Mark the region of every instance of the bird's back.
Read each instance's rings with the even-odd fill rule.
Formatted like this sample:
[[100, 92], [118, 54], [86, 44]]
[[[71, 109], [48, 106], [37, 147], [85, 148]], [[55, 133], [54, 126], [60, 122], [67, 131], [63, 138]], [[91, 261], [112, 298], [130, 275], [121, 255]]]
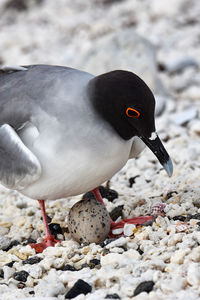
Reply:
[[77, 86], [77, 81], [81, 84], [85, 85], [93, 76], [85, 72], [83, 72], [67, 67], [43, 65], [34, 65], [22, 67], [22, 70], [15, 68], [7, 70], [0, 70], [0, 124], [10, 124], [14, 129], [18, 129], [23, 123], [33, 118], [34, 114], [38, 113], [38, 109], [42, 110], [52, 115], [56, 115], [59, 113], [58, 117], [62, 117], [62, 112], [58, 103], [64, 101], [71, 101], [72, 97], [72, 94], [79, 90], [73, 87]]

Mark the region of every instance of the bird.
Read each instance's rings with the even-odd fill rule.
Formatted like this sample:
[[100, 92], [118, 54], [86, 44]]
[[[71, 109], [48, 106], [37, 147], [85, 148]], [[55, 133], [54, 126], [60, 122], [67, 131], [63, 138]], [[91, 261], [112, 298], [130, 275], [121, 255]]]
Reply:
[[53, 200], [81, 194], [92, 190], [97, 200], [103, 203], [98, 187], [108, 180], [124, 166], [129, 159], [137, 157], [146, 146], [153, 152], [170, 177], [173, 172], [173, 165], [170, 157], [159, 138], [155, 128], [155, 98], [150, 89], [142, 79], [132, 72], [123, 70], [116, 70], [96, 76], [87, 72], [64, 66], [48, 65], [41, 65], [13, 66], [0, 66], [0, 183], [11, 190], [16, 190], [30, 198], [38, 200], [41, 208], [46, 234], [44, 241], [37, 245], [30, 245], [40, 252], [48, 246], [54, 246], [58, 241], [50, 234], [45, 208], [45, 200]]

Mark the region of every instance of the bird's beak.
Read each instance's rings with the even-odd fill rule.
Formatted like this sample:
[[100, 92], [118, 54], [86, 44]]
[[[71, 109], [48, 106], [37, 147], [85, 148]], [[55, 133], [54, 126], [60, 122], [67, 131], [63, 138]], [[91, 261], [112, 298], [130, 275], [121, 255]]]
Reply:
[[161, 141], [155, 132], [154, 132], [150, 138], [146, 137], [140, 137], [142, 141], [146, 144], [155, 155], [159, 161], [166, 171], [169, 177], [171, 177], [173, 172], [173, 166], [172, 161], [170, 157], [164, 147]]

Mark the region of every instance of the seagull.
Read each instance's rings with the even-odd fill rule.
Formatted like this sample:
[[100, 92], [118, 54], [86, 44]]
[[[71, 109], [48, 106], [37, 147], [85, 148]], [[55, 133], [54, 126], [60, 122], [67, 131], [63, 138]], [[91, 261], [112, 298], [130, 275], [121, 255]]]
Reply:
[[[31, 65], [27, 66], [1, 66], [0, 71], [0, 183], [11, 190], [16, 190], [28, 197], [38, 200], [41, 208], [46, 232], [44, 242], [30, 245], [40, 252], [48, 246], [54, 246], [58, 241], [50, 234], [45, 208], [45, 200], [53, 200], [81, 194], [92, 190], [98, 201], [103, 202], [98, 188], [103, 182], [107, 181], [125, 165], [128, 160], [139, 155], [146, 146], [153, 152], [170, 177], [174, 169], [171, 160], [156, 132], [154, 115], [155, 107], [155, 100], [151, 91], [144, 81], [134, 73], [122, 70], [117, 70], [96, 76], [83, 71], [63, 66], [43, 65]], [[110, 225], [115, 226], [113, 221]]]

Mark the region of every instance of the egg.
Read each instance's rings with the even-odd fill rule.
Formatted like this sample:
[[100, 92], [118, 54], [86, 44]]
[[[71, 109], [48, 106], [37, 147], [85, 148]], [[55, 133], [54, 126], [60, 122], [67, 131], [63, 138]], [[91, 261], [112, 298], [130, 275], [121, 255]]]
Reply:
[[76, 203], [71, 209], [69, 213], [68, 224], [68, 228], [71, 235], [76, 241], [81, 243], [85, 242], [90, 243], [100, 243], [104, 241], [108, 236], [110, 229], [110, 224], [111, 220], [109, 214], [104, 205], [100, 203], [95, 199], [85, 199]]

